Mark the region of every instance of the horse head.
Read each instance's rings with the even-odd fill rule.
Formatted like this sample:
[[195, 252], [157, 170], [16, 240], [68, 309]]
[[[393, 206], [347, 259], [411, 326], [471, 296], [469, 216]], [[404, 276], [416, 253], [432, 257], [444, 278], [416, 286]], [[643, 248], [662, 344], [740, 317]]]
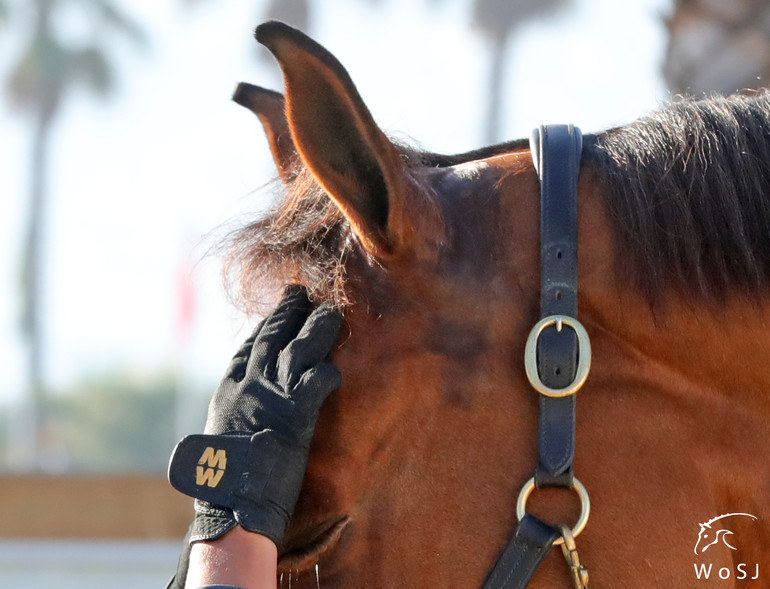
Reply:
[[[526, 333], [537, 314], [537, 182], [527, 150], [520, 149], [488, 159], [446, 162], [395, 144], [378, 128], [344, 68], [327, 51], [297, 31], [275, 23], [260, 27], [256, 37], [274, 53], [285, 76], [285, 107], [279, 95], [242, 84], [234, 98], [257, 113], [265, 127], [294, 215], [281, 230], [284, 239], [296, 223], [297, 208], [310, 207], [316, 219], [325, 219], [315, 254], [326, 248], [340, 264], [309, 286], [316, 297], [334, 299], [345, 308], [346, 331], [333, 358], [343, 373], [343, 386], [322, 409], [304, 487], [282, 551], [281, 567], [302, 573], [318, 561], [322, 579], [353, 579], [339, 584], [376, 585], [394, 573], [416, 584], [431, 575], [434, 582], [479, 584], [515, 521], [512, 507], [519, 481], [534, 457], [527, 441], [533, 434], [537, 405], [524, 395], [526, 379], [520, 362]], [[474, 564], [457, 562], [456, 553], [472, 546]], [[294, 279], [306, 269], [293, 267]], [[501, 467], [486, 467], [493, 458]], [[306, 265], [318, 266], [317, 256]], [[275, 217], [287, 219], [286, 209]]]
[[[303, 283], [316, 301], [327, 300], [344, 310], [345, 327], [332, 357], [344, 376], [342, 385], [321, 409], [302, 492], [280, 551], [279, 569], [297, 586], [388, 587], [418, 586], [479, 587], [516, 524], [515, 499], [535, 464], [538, 400], [527, 382], [522, 358], [528, 333], [539, 317], [539, 182], [526, 142], [516, 141], [452, 157], [426, 153], [391, 141], [375, 122], [347, 72], [333, 55], [303, 34], [277, 22], [259, 26], [256, 39], [273, 53], [284, 74], [284, 95], [242, 84], [233, 98], [256, 113], [264, 127], [286, 193], [274, 210], [236, 235], [232, 266], [248, 299], [267, 284]], [[682, 586], [689, 582], [689, 525], [714, 496], [704, 479], [726, 482], [727, 450], [747, 446], [724, 433], [710, 439], [732, 440], [724, 449], [703, 442], [704, 421], [725, 416], [725, 397], [714, 382], [699, 390], [705, 374], [737, 388], [733, 374], [716, 368], [757, 351], [751, 347], [723, 348], [717, 358], [691, 344], [726, 333], [726, 324], [746, 314], [743, 306], [713, 323], [704, 322], [683, 281], [654, 300], [643, 287], [677, 270], [666, 257], [670, 229], [687, 223], [654, 217], [663, 209], [639, 199], [612, 200], [609, 180], [648, 177], [637, 169], [623, 171], [631, 156], [618, 156], [608, 165], [594, 138], [588, 138], [578, 189], [580, 319], [592, 337], [593, 373], [580, 395], [575, 468], [595, 503], [590, 526], [579, 540], [582, 560], [603, 563], [591, 579], [610, 586], [623, 577], [645, 585]], [[578, 506], [572, 494], [547, 489], [536, 491], [527, 507], [549, 522], [574, 522]], [[561, 555], [551, 554], [539, 571], [532, 587], [560, 586], [570, 581]], [[670, 542], [646, 542], [643, 559], [636, 544], [618, 538], [658, 538], [660, 521], [667, 521]], [[672, 176], [663, 163], [650, 171], [650, 185]], [[762, 429], [749, 413], [743, 413], [742, 432]], [[697, 262], [682, 262], [683, 272], [700, 270]], [[673, 206], [668, 191], [660, 207]], [[712, 252], [697, 245], [694, 256]]]

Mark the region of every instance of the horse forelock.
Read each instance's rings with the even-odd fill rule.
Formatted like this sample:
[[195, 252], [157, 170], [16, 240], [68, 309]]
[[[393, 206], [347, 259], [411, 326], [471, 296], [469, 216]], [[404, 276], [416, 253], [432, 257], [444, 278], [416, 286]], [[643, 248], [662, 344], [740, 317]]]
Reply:
[[257, 219], [238, 229], [228, 236], [225, 246], [224, 276], [231, 296], [246, 312], [261, 312], [278, 290], [288, 283], [304, 284], [314, 302], [329, 302], [340, 309], [347, 303], [345, 284], [345, 260], [351, 248], [352, 233], [348, 224], [309, 172], [298, 164], [290, 180], [272, 206]]
[[[247, 312], [260, 312], [273, 303], [274, 294], [287, 284], [300, 284], [306, 287], [312, 300], [317, 303], [327, 303], [341, 310], [352, 302], [347, 269], [351, 256], [366, 260], [366, 265], [375, 273], [382, 270], [359, 243], [348, 221], [310, 172], [301, 162], [297, 161], [275, 203], [260, 217], [231, 233], [224, 244], [225, 255], [224, 274], [228, 290], [235, 303]], [[407, 169], [434, 165], [431, 156], [406, 146], [398, 146]], [[431, 190], [425, 190], [423, 207], [432, 204]], [[418, 216], [422, 210], [414, 210]]]
[[607, 131], [590, 142], [583, 157], [605, 184], [606, 204], [622, 256], [617, 257], [625, 274], [650, 299], [656, 299], [665, 288], [673, 287], [702, 299], [721, 300], [736, 292], [758, 298], [770, 283], [770, 95], [764, 93], [753, 96], [710, 97], [702, 100], [678, 99], [629, 125]]

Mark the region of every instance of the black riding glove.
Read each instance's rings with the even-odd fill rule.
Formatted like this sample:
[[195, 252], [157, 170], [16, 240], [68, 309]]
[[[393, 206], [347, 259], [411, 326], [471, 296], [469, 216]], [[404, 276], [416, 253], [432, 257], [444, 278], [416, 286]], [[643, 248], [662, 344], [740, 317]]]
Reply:
[[196, 515], [189, 535], [190, 543], [218, 538], [237, 524], [247, 530], [265, 535], [277, 543], [281, 539], [297, 499], [306, 467], [309, 449], [319, 408], [328, 395], [340, 385], [341, 375], [328, 358], [341, 326], [341, 315], [326, 305], [313, 310], [303, 288], [292, 287], [273, 313], [264, 320], [236, 354], [210, 405], [204, 434], [187, 436], [174, 449], [169, 468], [169, 480], [176, 489], [195, 498]]

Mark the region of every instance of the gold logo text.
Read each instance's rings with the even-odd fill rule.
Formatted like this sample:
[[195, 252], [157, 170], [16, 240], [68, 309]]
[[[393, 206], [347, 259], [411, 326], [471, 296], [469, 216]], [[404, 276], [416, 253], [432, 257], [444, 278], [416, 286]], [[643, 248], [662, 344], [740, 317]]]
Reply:
[[201, 486], [205, 485], [209, 487], [214, 488], [218, 485], [225, 471], [227, 460], [225, 449], [216, 450], [212, 447], [207, 447], [199, 460], [196, 470], [196, 485]]

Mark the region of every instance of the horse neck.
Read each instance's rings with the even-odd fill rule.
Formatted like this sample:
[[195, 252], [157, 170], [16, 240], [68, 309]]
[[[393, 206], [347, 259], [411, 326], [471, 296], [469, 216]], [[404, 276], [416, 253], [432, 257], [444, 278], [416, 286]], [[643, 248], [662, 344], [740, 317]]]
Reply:
[[[579, 226], [579, 318], [591, 336], [593, 354], [591, 372], [579, 396], [576, 465], [582, 479], [604, 490], [607, 511], [620, 518], [647, 493], [666, 491], [665, 508], [658, 516], [675, 511], [682, 522], [698, 522], [721, 514], [740, 511], [756, 515], [761, 523], [770, 521], [770, 505], [766, 500], [770, 469], [763, 442], [770, 436], [770, 364], [767, 357], [770, 346], [770, 307], [736, 296], [719, 305], [698, 301], [673, 291], [662, 293], [654, 305], [620, 276], [623, 252], [615, 245], [601, 189], [590, 173], [581, 175]], [[757, 549], [749, 557], [765, 564], [767, 556]], [[746, 533], [758, 533], [748, 522], [739, 522]], [[594, 524], [612, 527], [613, 518], [600, 522], [598, 513]], [[651, 522], [659, 518], [645, 507]], [[682, 539], [692, 533], [689, 529], [681, 531]], [[630, 471], [645, 473], [635, 479]], [[673, 497], [687, 498], [677, 503]]]
[[[627, 425], [620, 437], [602, 441], [604, 445], [627, 443], [637, 448], [655, 448], [670, 461], [668, 468], [651, 455], [643, 467], [669, 484], [682, 488], [692, 484], [691, 492], [709, 494], [697, 500], [697, 509], [714, 514], [745, 510], [766, 520], [770, 515], [765, 493], [770, 471], [762, 441], [768, 439], [770, 418], [770, 306], [736, 296], [720, 304], [708, 304], [674, 292], [665, 293], [654, 307], [618, 276], [614, 251], [604, 214], [591, 214], [591, 227], [581, 227], [581, 253], [580, 317], [592, 338], [593, 364], [581, 403], [587, 435], [600, 437], [608, 419]], [[604, 421], [594, 421], [594, 414], [603, 416]]]
[[648, 303], [631, 293], [616, 298], [614, 305], [609, 304], [600, 312], [602, 327], [610, 332], [644, 364], [667, 371], [672, 382], [685, 381], [689, 387], [729, 398], [735, 403], [753, 411], [758, 411], [770, 417], [770, 315], [770, 308], [744, 299], [736, 299], [717, 307], [689, 300], [685, 297], [672, 294], [660, 308], [651, 309]]
[[659, 373], [669, 388], [677, 386], [682, 390], [695, 390], [700, 395], [713, 395], [728, 401], [736, 407], [770, 417], [770, 307], [742, 297], [736, 297], [724, 303], [697, 302], [678, 293], [670, 293], [661, 304], [654, 307], [634, 293], [619, 289], [613, 298], [600, 297], [601, 303], [589, 303], [592, 319], [611, 335], [619, 348], [624, 348], [649, 370]]
[[589, 171], [581, 195], [580, 234], [580, 311], [582, 321], [593, 324], [600, 337], [611, 339], [613, 348], [625, 351], [649, 369], [667, 373], [671, 382], [730, 399], [737, 404], [770, 417], [770, 305], [760, 303], [759, 299], [736, 295], [721, 302], [702, 301], [674, 290], [662, 293], [653, 304], [619, 276], [617, 268], [623, 266], [622, 253], [615, 245], [604, 208], [604, 196]]
[[655, 314], [639, 300], [634, 308], [623, 303], [628, 312], [624, 318], [618, 314], [613, 318], [615, 326], [611, 345], [621, 349], [626, 365], [619, 370], [623, 382], [638, 389], [632, 393], [652, 404], [650, 434], [669, 438], [670, 451], [677, 454], [682, 470], [712, 489], [716, 503], [713, 510], [715, 514], [744, 509], [767, 518], [770, 514], [765, 498], [767, 482], [770, 478], [770, 464], [766, 461], [764, 443], [770, 433], [770, 364], [766, 355], [770, 349], [770, 311], [746, 300], [734, 300], [718, 309], [698, 306], [680, 297], [672, 297], [665, 310]]

